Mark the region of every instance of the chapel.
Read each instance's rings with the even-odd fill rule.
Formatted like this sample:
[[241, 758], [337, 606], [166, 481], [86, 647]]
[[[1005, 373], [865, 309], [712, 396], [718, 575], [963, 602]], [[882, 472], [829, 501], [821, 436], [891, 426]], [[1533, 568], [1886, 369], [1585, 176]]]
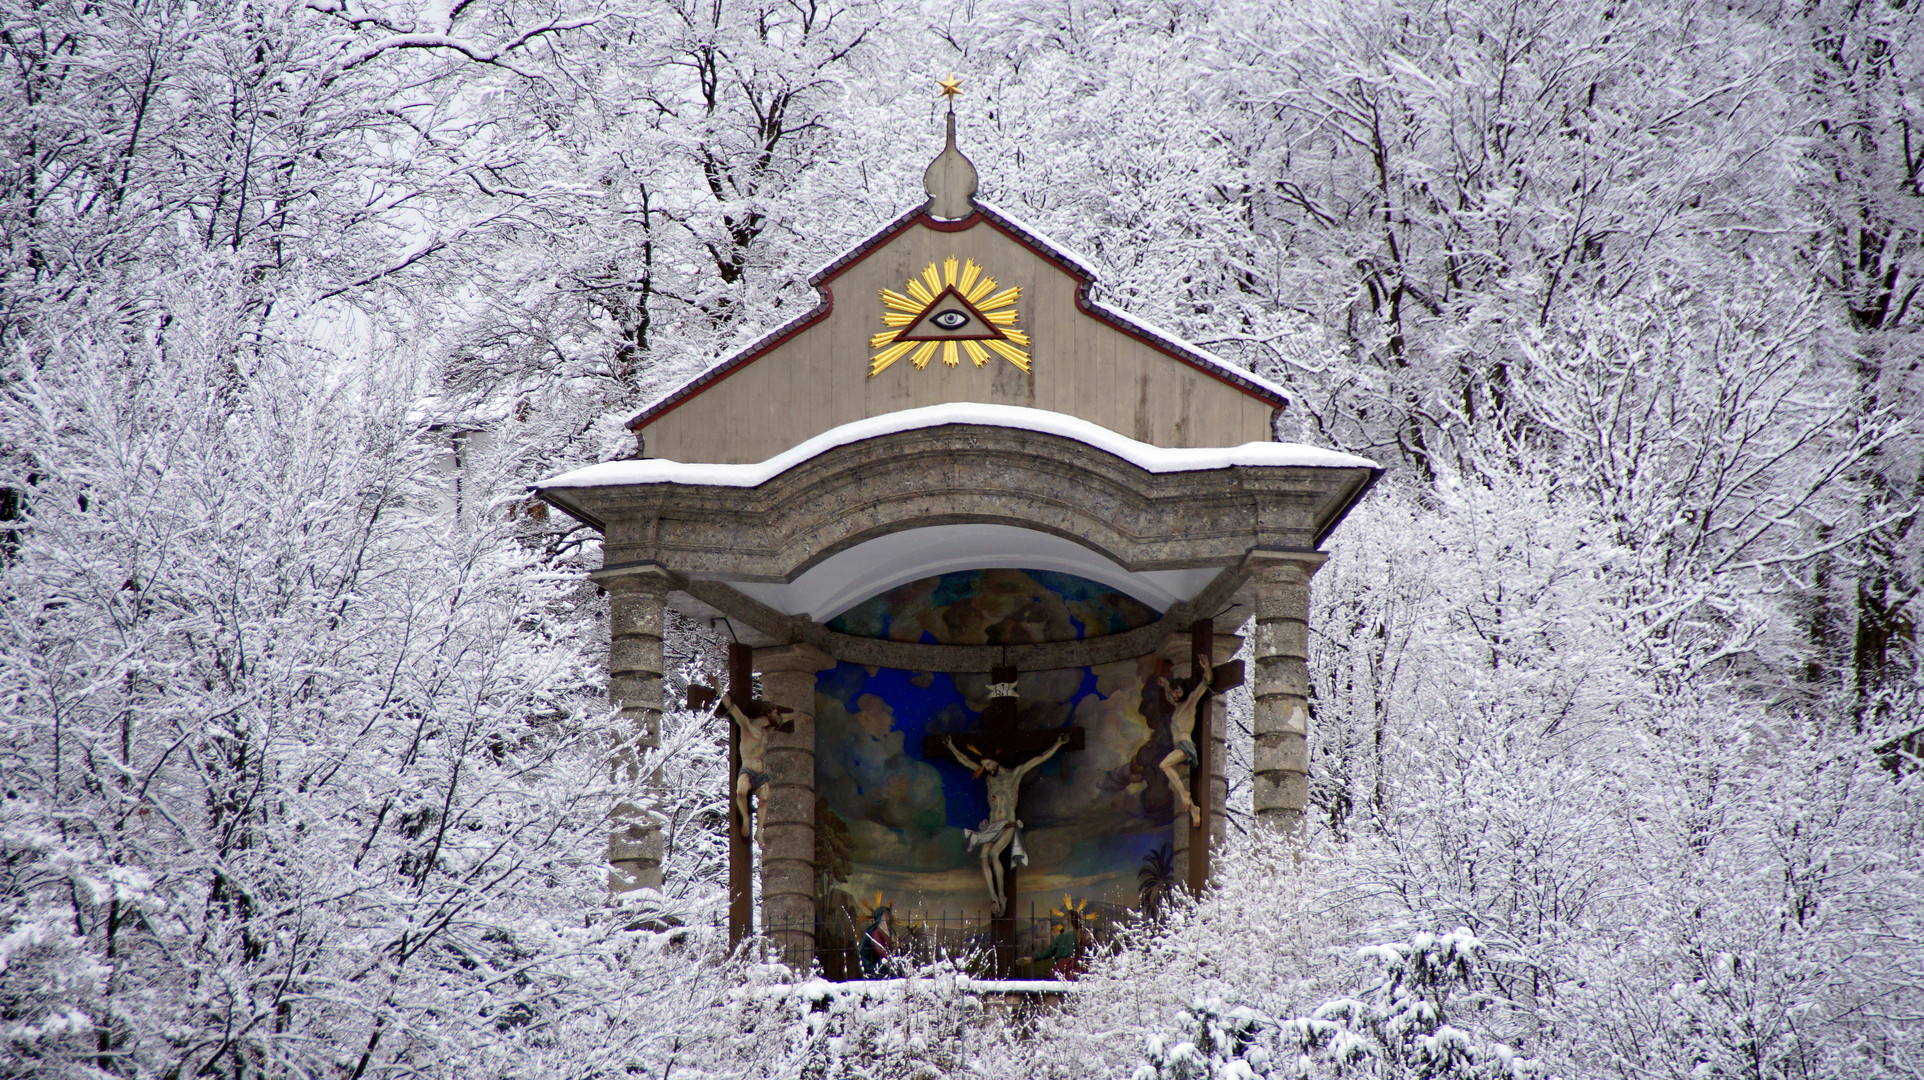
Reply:
[[[952, 107], [944, 147], [925, 172], [927, 198], [813, 275], [817, 306], [654, 402], [630, 420], [641, 455], [556, 475], [537, 487], [542, 499], [603, 533], [604, 566], [592, 575], [610, 598], [609, 695], [620, 711], [629, 768], [657, 740], [663, 701], [664, 610], [727, 629], [735, 644], [726, 684], [691, 701], [731, 732], [731, 936], [764, 933], [790, 964], [838, 978], [885, 977], [910, 943], [987, 951], [1002, 976], [1074, 976], [1062, 942], [1152, 911], [1174, 888], [1201, 889], [1227, 817], [1220, 694], [1246, 682], [1254, 701], [1254, 775], [1248, 810], [1267, 828], [1296, 829], [1306, 805], [1309, 589], [1329, 536], [1381, 473], [1371, 460], [1275, 439], [1287, 390], [1093, 298], [1094, 273], [1083, 259], [977, 196], [977, 171], [958, 148]], [[612, 893], [660, 886], [661, 842], [641, 801], [616, 807], [608, 855]]]

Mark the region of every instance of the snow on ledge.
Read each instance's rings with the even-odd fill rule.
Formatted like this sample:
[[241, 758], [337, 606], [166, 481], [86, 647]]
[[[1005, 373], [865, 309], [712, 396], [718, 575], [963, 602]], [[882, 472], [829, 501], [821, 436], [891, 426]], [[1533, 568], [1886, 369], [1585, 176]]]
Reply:
[[986, 980], [964, 977], [957, 980], [958, 988], [966, 992], [995, 993], [1073, 994], [1080, 990], [1079, 985], [1070, 982], [1037, 980]]
[[661, 458], [611, 461], [572, 470], [536, 484], [537, 489], [582, 488], [671, 483], [694, 486], [755, 487], [834, 448], [874, 438], [924, 428], [963, 424], [1024, 430], [1067, 438], [1116, 455], [1153, 474], [1223, 469], [1233, 466], [1347, 468], [1378, 468], [1372, 460], [1336, 451], [1293, 443], [1255, 442], [1224, 448], [1163, 448], [1140, 442], [1081, 419], [1054, 412], [1014, 406], [971, 402], [951, 403], [900, 411], [848, 423], [813, 437], [772, 458], [753, 464], [685, 463]]
[[1007, 980], [979, 979], [956, 973], [939, 972], [915, 977], [833, 982], [818, 976], [794, 983], [776, 983], [744, 988], [737, 992], [751, 999], [780, 999], [799, 998], [817, 1003], [834, 998], [851, 998], [879, 1001], [898, 999], [920, 992], [944, 996], [951, 994], [1028, 994], [1067, 995], [1080, 991], [1077, 983], [1047, 980]]

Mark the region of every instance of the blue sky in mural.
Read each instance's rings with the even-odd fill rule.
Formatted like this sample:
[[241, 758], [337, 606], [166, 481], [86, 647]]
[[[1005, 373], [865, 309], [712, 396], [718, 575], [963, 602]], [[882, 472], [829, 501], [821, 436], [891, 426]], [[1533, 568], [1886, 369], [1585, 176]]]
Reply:
[[[925, 735], [965, 731], [976, 725], [980, 714], [968, 708], [950, 675], [919, 673], [881, 667], [873, 676], [861, 665], [845, 663], [818, 678], [818, 692], [834, 697], [858, 718], [862, 715], [861, 696], [872, 694], [888, 704], [892, 720], [890, 727], [900, 738], [849, 738], [843, 770], [851, 787], [847, 793], [830, 792], [830, 802], [856, 808], [888, 796], [897, 776], [917, 757]], [[988, 813], [983, 786], [955, 762], [934, 763], [939, 770], [942, 816], [928, 824], [972, 827]]]
[[[821, 675], [817, 684], [817, 785], [832, 828], [848, 830], [852, 863], [845, 890], [865, 898], [879, 891], [900, 902], [954, 911], [986, 906], [978, 856], [968, 850], [962, 829], [977, 827], [988, 813], [983, 782], [946, 754], [923, 756], [925, 736], [978, 731], [988, 688], [987, 674], [914, 672], [844, 663]], [[1153, 763], [1168, 749], [1167, 706], [1152, 684], [1157, 661], [1147, 657], [1091, 667], [1021, 673], [1019, 727], [1043, 731], [1081, 725], [1088, 745], [1081, 751], [1060, 753], [1030, 776], [1019, 803], [1032, 862], [1022, 872], [1020, 908], [1045, 896], [1055, 904], [1063, 891], [1118, 907], [1134, 906], [1137, 872], [1146, 853], [1171, 840], [1171, 799]], [[1116, 633], [1155, 619], [1153, 610], [1100, 584], [1067, 575], [1013, 569], [954, 573], [894, 589], [851, 610], [835, 629], [880, 631], [900, 640], [908, 627], [981, 640], [1002, 625], [1078, 636], [1091, 627]]]

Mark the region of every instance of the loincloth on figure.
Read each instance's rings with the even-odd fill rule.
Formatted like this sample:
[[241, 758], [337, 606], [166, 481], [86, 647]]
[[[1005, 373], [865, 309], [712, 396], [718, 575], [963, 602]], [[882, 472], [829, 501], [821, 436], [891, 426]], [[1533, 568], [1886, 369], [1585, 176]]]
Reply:
[[975, 830], [963, 829], [968, 839], [970, 850], [997, 842], [1005, 832], [1014, 832], [1009, 850], [1011, 865], [1026, 865], [1028, 861], [1022, 838], [1022, 823], [1018, 820], [1005, 820], [994, 822], [984, 819]]
[[772, 777], [769, 773], [743, 768], [739, 774], [748, 779], [749, 785], [746, 794], [752, 794], [768, 786], [772, 781]]
[[1187, 765], [1191, 768], [1199, 766], [1199, 754], [1195, 743], [1188, 739], [1178, 740], [1176, 747], [1185, 757]]

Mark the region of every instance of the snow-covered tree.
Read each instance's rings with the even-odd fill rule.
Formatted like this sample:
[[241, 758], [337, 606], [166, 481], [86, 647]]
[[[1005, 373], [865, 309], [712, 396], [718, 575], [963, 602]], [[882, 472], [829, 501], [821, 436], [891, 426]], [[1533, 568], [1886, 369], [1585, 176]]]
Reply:
[[[1914, 3], [1741, 6], [1248, 2], [421, 4], [315, 3], [0, 4], [0, 710], [0, 1023], [9, 1075], [1132, 1075], [1145, 1064], [1168, 1075], [1483, 1075], [1534, 1063], [1549, 1076], [1916, 1076], [1924, 932], [1916, 649], [1920, 39]], [[903, 89], [954, 69], [964, 80], [960, 126], [987, 196], [1090, 256], [1112, 300], [1291, 385], [1284, 433], [1379, 455], [1392, 473], [1345, 525], [1316, 584], [1311, 834], [1298, 846], [1242, 835], [1219, 863], [1219, 886], [1094, 965], [1071, 1005], [1033, 1017], [1033, 1039], [990, 1032], [951, 971], [873, 1000], [791, 978], [713, 932], [725, 843], [718, 724], [671, 710], [658, 762], [670, 886], [644, 914], [601, 906], [601, 816], [618, 794], [606, 769], [595, 539], [526, 499], [526, 484], [566, 466], [634, 452], [620, 421], [646, 400], [813, 303], [805, 274], [918, 201], [942, 106]], [[722, 666], [712, 633], [676, 622], [668, 640], [670, 697]]]

